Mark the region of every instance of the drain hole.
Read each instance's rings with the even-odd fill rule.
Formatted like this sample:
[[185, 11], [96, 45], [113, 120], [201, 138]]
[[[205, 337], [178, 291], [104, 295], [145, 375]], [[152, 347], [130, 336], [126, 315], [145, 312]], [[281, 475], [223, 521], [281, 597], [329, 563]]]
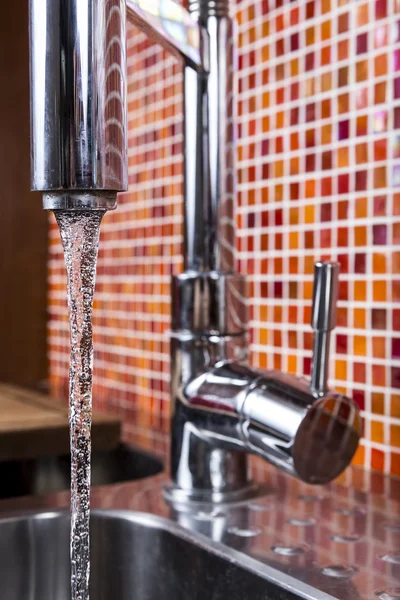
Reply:
[[283, 556], [289, 557], [294, 556], [298, 556], [303, 554], [307, 551], [304, 547], [298, 546], [272, 546], [271, 550], [276, 554]]
[[335, 512], [340, 515], [349, 517], [352, 516], [362, 516], [366, 515], [367, 511], [365, 509], [359, 508], [339, 508], [334, 511]]
[[383, 561], [393, 564], [400, 565], [400, 554], [386, 554], [384, 555], [380, 555], [378, 558]]
[[265, 504], [258, 502], [253, 502], [248, 505], [249, 509], [254, 511], [261, 512], [267, 512], [272, 510], [273, 508], [272, 504], [265, 503]]
[[287, 522], [288, 524], [300, 527], [305, 527], [314, 526], [316, 523], [315, 519], [310, 518], [308, 519], [289, 519]]
[[358, 569], [356, 567], [344, 565], [331, 565], [325, 567], [321, 569], [321, 573], [324, 575], [335, 578], [343, 578], [341, 579], [349, 578], [353, 576], [357, 573]]
[[386, 591], [376, 592], [376, 596], [381, 600], [400, 600], [400, 588], [393, 588]]
[[335, 535], [330, 537], [330, 539], [335, 542], [340, 543], [354, 543], [360, 541], [360, 537], [358, 536], [345, 536]]
[[230, 527], [232, 528], [228, 528], [227, 532], [233, 535], [234, 535], [245, 538], [255, 537], [261, 534], [261, 530], [259, 529], [241, 529], [237, 527]]
[[385, 523], [383, 526], [386, 530], [397, 533], [400, 533], [400, 523]]
[[303, 501], [307, 503], [311, 503], [320, 502], [324, 499], [322, 496], [314, 495], [308, 494], [310, 495], [305, 494], [301, 494], [297, 496], [297, 499]]

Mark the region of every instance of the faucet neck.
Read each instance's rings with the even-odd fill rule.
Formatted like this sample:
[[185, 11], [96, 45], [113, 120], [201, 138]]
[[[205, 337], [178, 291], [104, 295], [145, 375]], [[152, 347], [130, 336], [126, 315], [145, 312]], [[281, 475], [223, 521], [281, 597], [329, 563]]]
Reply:
[[[229, 13], [229, 0], [188, 0], [189, 12], [206, 33], [209, 71], [204, 78], [198, 76], [197, 115], [195, 119], [193, 106], [195, 85], [192, 74], [185, 72], [185, 157], [186, 161], [185, 178], [185, 225], [186, 250], [184, 260], [186, 269], [206, 271], [235, 272], [235, 228], [236, 170], [235, 165], [236, 143], [235, 118], [236, 114], [235, 83], [236, 60], [234, 23]], [[191, 189], [194, 171], [197, 175], [196, 190]], [[193, 148], [196, 148], [197, 167], [193, 163]]]
[[188, 11], [197, 19], [201, 22], [204, 22], [207, 18], [211, 16], [222, 17], [230, 17], [230, 0], [188, 0]]

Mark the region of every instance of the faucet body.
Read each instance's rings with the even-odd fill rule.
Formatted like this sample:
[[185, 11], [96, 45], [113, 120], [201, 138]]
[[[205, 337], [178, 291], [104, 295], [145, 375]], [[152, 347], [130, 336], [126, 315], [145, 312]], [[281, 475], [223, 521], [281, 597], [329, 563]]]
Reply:
[[334, 306], [337, 293], [337, 266], [321, 263], [316, 266], [313, 326], [316, 331], [312, 381], [273, 371], [258, 371], [247, 366], [248, 330], [245, 278], [235, 272], [235, 69], [235, 25], [229, 11], [229, 0], [188, 0], [188, 11], [169, 0], [30, 0], [31, 36], [32, 188], [43, 191], [45, 209], [93, 210], [115, 208], [117, 192], [127, 189], [126, 68], [125, 33], [126, 17], [183, 61], [184, 79], [184, 272], [172, 278], [171, 391], [171, 495], [181, 499], [223, 501], [238, 499], [254, 490], [247, 470], [247, 453], [254, 453], [310, 483], [324, 483], [336, 477], [351, 461], [362, 431], [358, 410], [350, 399], [327, 389], [330, 330], [334, 327]]

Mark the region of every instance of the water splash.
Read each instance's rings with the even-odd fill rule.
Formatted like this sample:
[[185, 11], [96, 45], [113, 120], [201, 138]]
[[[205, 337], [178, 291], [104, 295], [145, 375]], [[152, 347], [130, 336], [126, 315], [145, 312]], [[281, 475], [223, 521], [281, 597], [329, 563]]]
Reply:
[[104, 211], [54, 211], [60, 229], [68, 278], [68, 303], [71, 341], [69, 414], [70, 425], [71, 469], [71, 596], [72, 600], [89, 600], [90, 554], [89, 524], [90, 514], [91, 448], [92, 396], [93, 341], [92, 336], [92, 311], [100, 226]]

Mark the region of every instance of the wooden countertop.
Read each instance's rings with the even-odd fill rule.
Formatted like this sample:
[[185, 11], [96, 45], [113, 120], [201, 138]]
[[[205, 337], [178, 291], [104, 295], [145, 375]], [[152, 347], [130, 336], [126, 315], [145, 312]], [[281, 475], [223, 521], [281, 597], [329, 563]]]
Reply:
[[[42, 456], [61, 455], [69, 453], [68, 406], [49, 396], [23, 388], [7, 384], [0, 384], [0, 461], [5, 461], [27, 459]], [[121, 437], [121, 422], [117, 417], [101, 413], [94, 412], [92, 428], [92, 450], [109, 450], [117, 446]]]

